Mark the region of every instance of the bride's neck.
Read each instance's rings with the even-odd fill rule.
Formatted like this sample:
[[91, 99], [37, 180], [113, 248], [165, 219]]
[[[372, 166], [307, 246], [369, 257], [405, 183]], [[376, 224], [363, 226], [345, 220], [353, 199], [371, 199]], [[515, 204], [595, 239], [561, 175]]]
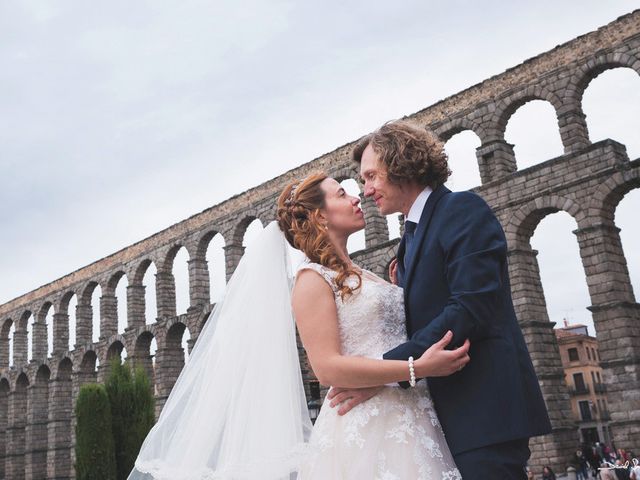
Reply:
[[351, 259], [348, 253], [347, 246], [348, 236], [336, 235], [329, 231], [329, 237], [336, 250], [338, 254], [342, 260], [349, 264], [351, 263]]

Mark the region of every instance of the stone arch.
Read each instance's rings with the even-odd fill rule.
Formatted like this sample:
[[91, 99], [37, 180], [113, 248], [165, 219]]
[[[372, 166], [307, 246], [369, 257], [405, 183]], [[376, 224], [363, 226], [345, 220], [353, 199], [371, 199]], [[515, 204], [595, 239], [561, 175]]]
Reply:
[[121, 362], [123, 361], [122, 355], [123, 351], [126, 352], [124, 337], [117, 335], [109, 339], [109, 346], [106, 351], [104, 365], [108, 366], [109, 362], [116, 356], [120, 358]]
[[248, 227], [252, 222], [256, 220], [260, 220], [259, 216], [255, 211], [250, 213], [246, 213], [242, 218], [235, 226], [232, 233], [232, 244], [237, 245], [242, 245], [244, 237]]
[[611, 226], [615, 226], [614, 220], [616, 207], [627, 193], [632, 190], [640, 187], [640, 169], [631, 169], [617, 172], [611, 176], [599, 186], [591, 197], [588, 209], [588, 213], [591, 220], [595, 222], [602, 222]]
[[4, 376], [0, 378], [0, 478], [6, 478], [6, 471], [5, 469], [7, 461], [7, 447], [8, 437], [7, 430], [9, 425], [8, 421], [9, 407], [10, 381]]
[[47, 478], [47, 472], [48, 420], [49, 400], [49, 382], [51, 375], [50, 368], [46, 365], [41, 365], [37, 370], [34, 383], [29, 389], [27, 397], [27, 420], [25, 441], [26, 447], [25, 457], [27, 478]]
[[69, 304], [74, 295], [76, 295], [75, 291], [71, 290], [65, 292], [61, 297], [57, 307], [56, 310], [57, 313], [68, 313]]
[[457, 134], [468, 130], [473, 132], [480, 140], [482, 145], [488, 141], [488, 136], [481, 124], [479, 124], [472, 120], [466, 117], [461, 117], [459, 118], [454, 118], [439, 126], [435, 129], [435, 133], [443, 143], [445, 143]]
[[155, 378], [153, 361], [150, 349], [152, 342], [155, 338], [155, 337], [151, 329], [146, 329], [138, 335], [135, 341], [132, 358], [133, 364], [136, 366], [141, 366], [147, 374], [150, 380], [152, 385], [155, 385]]
[[539, 197], [529, 202], [512, 214], [505, 228], [505, 233], [508, 244], [510, 248], [529, 248], [529, 241], [537, 226], [543, 218], [550, 214], [560, 211], [565, 211], [574, 218], [578, 226], [584, 223], [586, 216], [583, 209], [581, 209], [577, 202], [567, 198], [556, 195]]
[[495, 126], [496, 132], [499, 136], [498, 140], [504, 140], [505, 130], [510, 119], [516, 111], [527, 103], [534, 100], [540, 100], [545, 101], [551, 104], [555, 111], [557, 117], [562, 105], [562, 100], [553, 92], [543, 86], [537, 85], [532, 85], [500, 100], [497, 104], [491, 123]]
[[97, 361], [98, 357], [96, 351], [90, 349], [83, 352], [79, 365], [75, 373], [77, 381], [74, 393], [77, 399], [77, 395], [81, 386], [88, 383], [95, 383], [97, 380]]
[[212, 227], [203, 232], [197, 240], [196, 244], [195, 255], [199, 258], [205, 258], [209, 245], [213, 238], [220, 234], [225, 244], [227, 243], [223, 233], [221, 229], [216, 227]]
[[624, 52], [611, 52], [590, 58], [578, 68], [574, 70], [564, 94], [564, 101], [572, 105], [581, 106], [583, 95], [590, 82], [606, 70], [617, 68], [630, 68], [635, 71], [640, 75], [640, 59], [631, 54]]
[[182, 342], [183, 334], [188, 331], [188, 327], [178, 319], [174, 319], [166, 324], [166, 335], [158, 343], [158, 349], [156, 354], [155, 375], [157, 390], [157, 395], [156, 414], [159, 414], [185, 363], [185, 353], [182, 346]]

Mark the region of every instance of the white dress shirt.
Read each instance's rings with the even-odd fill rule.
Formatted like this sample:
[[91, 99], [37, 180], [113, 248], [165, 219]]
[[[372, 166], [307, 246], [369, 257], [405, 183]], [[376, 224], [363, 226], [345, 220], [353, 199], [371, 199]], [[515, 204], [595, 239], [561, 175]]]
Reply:
[[419, 223], [421, 216], [429, 196], [433, 192], [432, 187], [426, 186], [422, 191], [417, 197], [411, 207], [404, 221], [411, 221], [417, 224]]

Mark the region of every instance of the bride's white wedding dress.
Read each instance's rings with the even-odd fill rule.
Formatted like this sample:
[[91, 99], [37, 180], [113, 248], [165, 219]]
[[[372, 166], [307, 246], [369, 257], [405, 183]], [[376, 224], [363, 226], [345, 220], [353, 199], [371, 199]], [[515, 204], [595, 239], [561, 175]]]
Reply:
[[[417, 388], [405, 389], [388, 385], [377, 395], [354, 408], [344, 416], [339, 416], [326, 397], [316, 422], [309, 443], [311, 456], [299, 472], [298, 480], [360, 480], [450, 480], [462, 478], [449, 451], [431, 399], [425, 387], [419, 383]], [[383, 353], [406, 341], [406, 332], [403, 301], [403, 290], [364, 270], [361, 287], [343, 301], [335, 288], [334, 279], [337, 273], [316, 263], [304, 263], [299, 270], [312, 269], [321, 275], [334, 291], [337, 307], [342, 354], [350, 356], [381, 358]], [[358, 282], [354, 277], [347, 282]]]

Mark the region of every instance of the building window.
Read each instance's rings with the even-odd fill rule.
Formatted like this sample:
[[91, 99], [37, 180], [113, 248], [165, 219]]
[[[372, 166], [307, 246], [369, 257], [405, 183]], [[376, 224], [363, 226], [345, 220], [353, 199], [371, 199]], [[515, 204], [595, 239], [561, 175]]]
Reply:
[[575, 390], [576, 388], [576, 393], [584, 393], [588, 392], [587, 388], [585, 384], [583, 374], [581, 373], [577, 373], [573, 375]]
[[568, 349], [569, 359], [571, 361], [579, 361], [579, 357], [577, 348], [570, 348]]
[[595, 377], [594, 373], [595, 372], [591, 371], [592, 385], [595, 385], [597, 383]]
[[596, 372], [596, 376], [597, 376], [598, 383], [602, 383], [601, 376], [600, 377], [600, 372]]
[[589, 401], [580, 401], [579, 403], [578, 401], [582, 420], [592, 420], [591, 410], [590, 409], [589, 405]]
[[592, 359], [591, 353], [591, 349], [587, 347], [586, 349], [587, 353], [588, 360], [591, 361]]

